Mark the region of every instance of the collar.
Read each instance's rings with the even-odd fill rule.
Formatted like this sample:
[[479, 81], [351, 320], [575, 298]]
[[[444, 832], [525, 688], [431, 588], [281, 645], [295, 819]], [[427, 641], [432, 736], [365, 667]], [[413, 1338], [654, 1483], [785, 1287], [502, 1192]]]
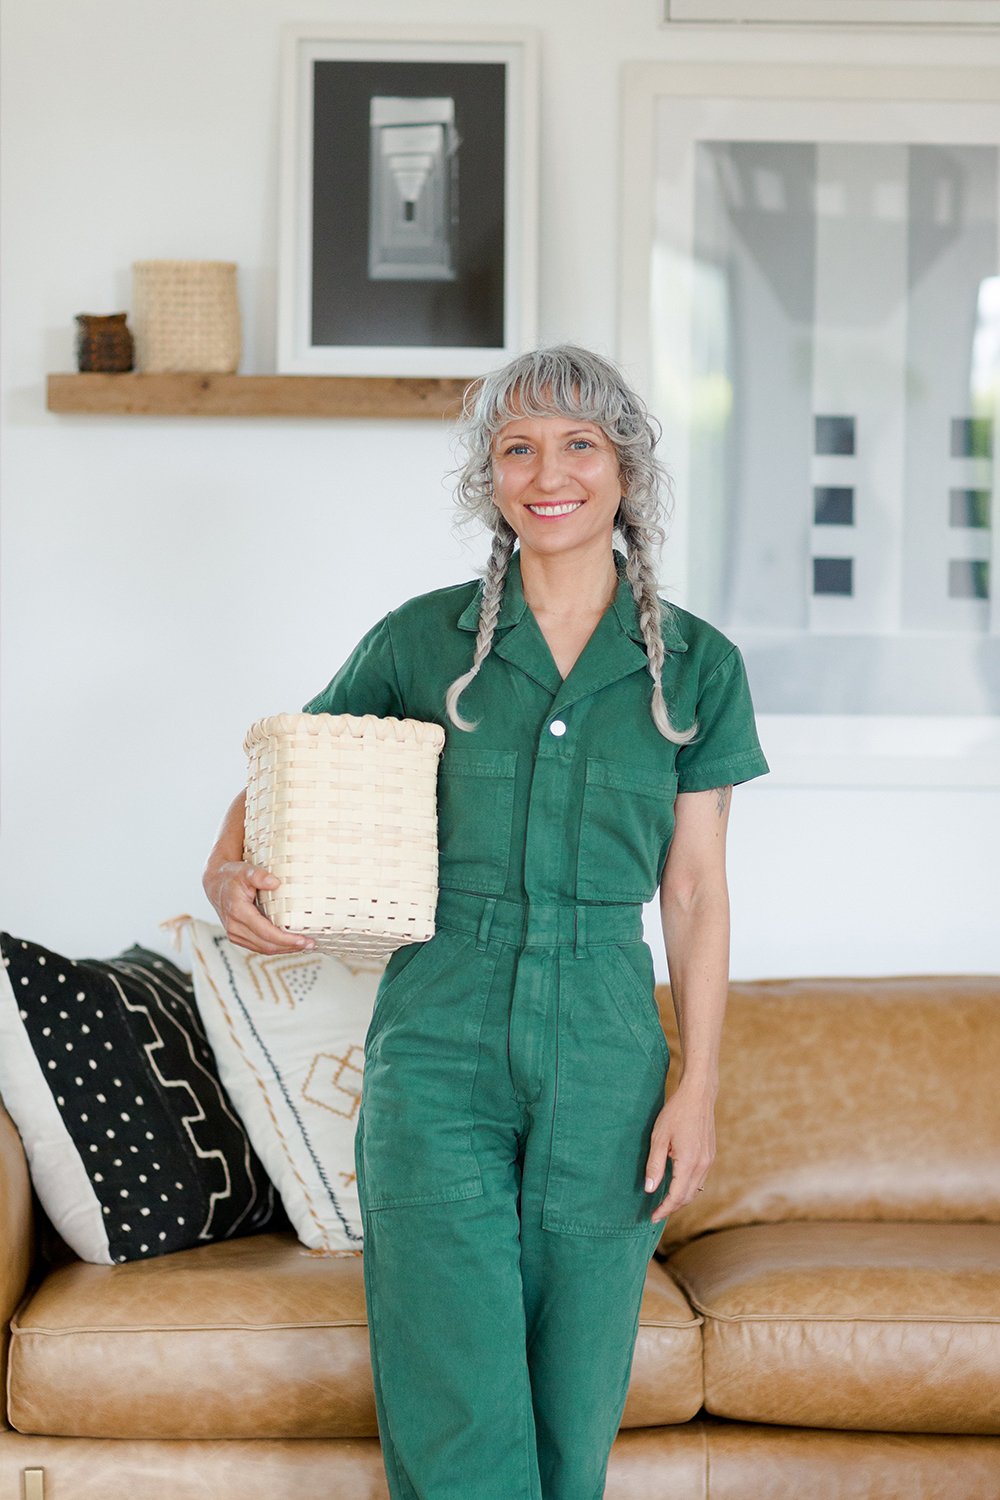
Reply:
[[[515, 551], [509, 566], [496, 628], [497, 632], [519, 625], [527, 609], [522, 583], [519, 551]], [[617, 549], [614, 556], [619, 582], [612, 608], [624, 633], [642, 646], [643, 640], [636, 607], [625, 573], [626, 559]], [[665, 647], [668, 652], [685, 652], [688, 647], [678, 628], [675, 612], [667, 604], [663, 622], [663, 634]], [[475, 632], [478, 628], [480, 603], [482, 590], [481, 585], [457, 621], [459, 629]]]
[[[614, 556], [619, 583], [612, 605], [623, 631], [635, 641], [644, 646], [636, 604], [626, 577], [626, 560], [623, 554], [615, 549]], [[688, 648], [688, 644], [679, 631], [675, 612], [670, 605], [661, 600], [664, 605], [662, 628], [665, 649], [669, 652], [685, 652]]]

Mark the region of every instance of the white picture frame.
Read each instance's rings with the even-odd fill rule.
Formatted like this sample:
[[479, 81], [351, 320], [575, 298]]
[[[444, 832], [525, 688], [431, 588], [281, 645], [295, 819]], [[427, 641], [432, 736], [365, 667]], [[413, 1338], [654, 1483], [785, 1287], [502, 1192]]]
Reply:
[[995, 27], [1000, 21], [1000, 0], [665, 0], [665, 25], [684, 23], [791, 25], [907, 27]]
[[[936, 102], [988, 114], [994, 122], [984, 139], [1000, 141], [1000, 69], [991, 66], [866, 68], [843, 66], [717, 63], [631, 63], [622, 69], [623, 135], [619, 354], [658, 416], [652, 338], [657, 199], [666, 189], [658, 179], [657, 132], [661, 125], [661, 101], [671, 101], [673, 130], [694, 140], [933, 139], [928, 120]], [[761, 713], [757, 721], [773, 773], [762, 786], [809, 787], [1000, 787], [1000, 714], [983, 714]], [[665, 450], [676, 484], [675, 510], [664, 562], [664, 592], [680, 606], [698, 609], [691, 587], [691, 515], [683, 448], [667, 417]], [[827, 104], [841, 111], [849, 103], [857, 133], [844, 135], [840, 124], [825, 136], [821, 117]], [[974, 121], [959, 139], [979, 140]], [[994, 574], [997, 578], [997, 536], [994, 528]]]
[[[537, 318], [538, 157], [538, 34], [531, 29], [337, 25], [320, 23], [288, 25], [283, 36], [278, 309], [278, 372], [284, 374], [408, 377], [473, 377], [495, 367], [536, 342]], [[314, 312], [322, 296], [335, 300], [336, 251], [320, 266], [314, 252], [314, 213], [324, 166], [314, 158], [315, 80], [322, 77], [315, 64], [325, 62], [349, 65], [428, 64], [449, 70], [461, 84], [463, 65], [494, 64], [504, 68], [502, 124], [491, 127], [503, 135], [503, 181], [490, 190], [502, 194], [502, 229], [495, 229], [496, 251], [489, 303], [479, 319], [451, 325], [433, 312], [429, 296], [450, 297], [445, 279], [462, 280], [464, 261], [455, 272], [429, 266], [424, 276], [439, 278], [430, 291], [418, 275], [388, 283], [383, 269], [374, 291], [364, 284], [369, 264], [367, 206], [361, 214], [354, 189], [353, 240], [347, 256], [360, 296], [342, 296], [347, 311], [332, 332]], [[463, 342], [394, 342], [385, 335], [398, 329], [401, 341], [440, 328], [454, 339], [456, 326]], [[349, 171], [368, 188], [368, 152]], [[462, 180], [459, 164], [456, 221], [461, 227]], [[356, 127], [351, 148], [361, 157]], [[479, 170], [472, 187], [489, 176]], [[378, 312], [365, 321], [369, 305]], [[330, 155], [329, 137], [321, 149]]]

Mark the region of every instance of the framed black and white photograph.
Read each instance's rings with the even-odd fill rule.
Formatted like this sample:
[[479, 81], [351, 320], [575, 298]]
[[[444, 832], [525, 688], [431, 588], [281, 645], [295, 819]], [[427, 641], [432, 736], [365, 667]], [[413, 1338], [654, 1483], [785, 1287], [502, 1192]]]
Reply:
[[708, 63], [633, 65], [625, 77], [622, 356], [640, 376], [664, 431], [663, 452], [673, 474], [676, 505], [664, 583], [675, 601], [718, 624], [744, 652], [773, 785], [999, 785], [1000, 777], [999, 445], [1000, 417], [1000, 103], [994, 78], [916, 70], [746, 69]]
[[283, 374], [473, 377], [535, 341], [537, 289], [537, 43], [530, 31], [301, 26], [286, 30], [284, 66], [278, 369]]

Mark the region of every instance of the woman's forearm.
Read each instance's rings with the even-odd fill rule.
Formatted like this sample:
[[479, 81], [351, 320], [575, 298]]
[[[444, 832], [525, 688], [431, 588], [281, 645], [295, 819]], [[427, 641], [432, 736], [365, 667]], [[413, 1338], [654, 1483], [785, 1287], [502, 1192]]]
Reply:
[[208, 857], [203, 877], [203, 886], [211, 902], [213, 898], [213, 891], [217, 886], [223, 866], [227, 864], [241, 862], [244, 856], [245, 811], [246, 793], [244, 788], [231, 803], [224, 817], [215, 843]]
[[679, 1029], [682, 1074], [679, 1085], [658, 1115], [651, 1137], [646, 1170], [647, 1191], [654, 1192], [663, 1179], [668, 1159], [672, 1164], [669, 1192], [651, 1216], [654, 1224], [691, 1201], [702, 1188], [715, 1153], [714, 1102], [718, 1088], [719, 1052], [728, 985], [729, 939], [729, 908], [725, 869], [725, 843], [731, 787], [721, 787], [711, 791], [679, 794], [675, 802], [675, 833], [661, 882], [661, 912], [673, 1001]]
[[705, 1093], [713, 1097], [718, 1087], [718, 1057], [728, 986], [729, 952], [729, 904], [724, 871], [716, 871], [690, 888], [675, 888], [665, 881], [661, 897], [661, 912], [672, 994], [680, 1038], [682, 1066], [681, 1085], [686, 1091]]

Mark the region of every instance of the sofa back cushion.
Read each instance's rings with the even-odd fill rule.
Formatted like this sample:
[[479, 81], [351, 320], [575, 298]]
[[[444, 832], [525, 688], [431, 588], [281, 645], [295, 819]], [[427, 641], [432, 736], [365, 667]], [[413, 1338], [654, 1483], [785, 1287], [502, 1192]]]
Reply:
[[[1000, 1221], [1000, 977], [958, 976], [872, 979], [782, 980], [732, 984], [723, 1038], [717, 1119], [717, 1157], [703, 1193], [667, 1222], [662, 1248], [672, 1249], [707, 1231], [786, 1220]], [[671, 1085], [675, 1084], [679, 1049], [669, 990], [662, 985], [657, 994], [672, 1055]]]

